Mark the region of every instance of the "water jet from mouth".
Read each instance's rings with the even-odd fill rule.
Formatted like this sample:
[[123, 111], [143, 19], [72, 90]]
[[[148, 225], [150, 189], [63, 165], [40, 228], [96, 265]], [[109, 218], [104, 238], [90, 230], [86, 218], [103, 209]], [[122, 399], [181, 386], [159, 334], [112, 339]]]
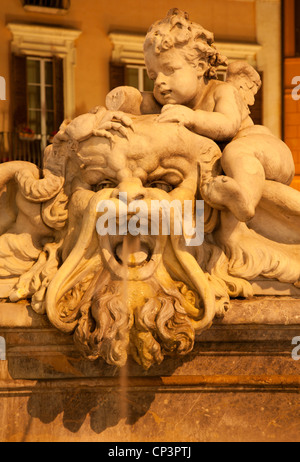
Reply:
[[[116, 246], [115, 253], [117, 258], [121, 261], [125, 268], [123, 280], [123, 297], [124, 305], [126, 308], [128, 318], [131, 314], [129, 305], [128, 282], [128, 268], [131, 266], [136, 266], [146, 260], [149, 252], [141, 248], [140, 237], [134, 237], [129, 235], [125, 235], [123, 240], [124, 241]], [[120, 406], [121, 418], [127, 419], [129, 414], [128, 409], [128, 362], [120, 369], [120, 387], [121, 391], [120, 396]], [[130, 441], [130, 434], [127, 440]]]
[[[116, 258], [119, 263], [125, 266], [130, 267], [140, 266], [144, 263], [149, 261], [151, 257], [151, 253], [149, 248], [146, 244], [140, 243], [140, 238], [135, 238], [129, 243], [128, 236], [125, 245], [125, 240], [117, 245], [114, 252]], [[128, 247], [130, 244], [130, 250]], [[127, 249], [124, 247], [127, 246]]]

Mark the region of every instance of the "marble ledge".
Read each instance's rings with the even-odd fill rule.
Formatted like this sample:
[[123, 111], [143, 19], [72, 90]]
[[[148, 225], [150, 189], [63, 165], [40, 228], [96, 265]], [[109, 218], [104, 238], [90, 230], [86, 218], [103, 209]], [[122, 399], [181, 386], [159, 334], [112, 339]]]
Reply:
[[[213, 324], [215, 327], [245, 325], [295, 326], [300, 325], [300, 298], [285, 296], [257, 296], [250, 299], [235, 299], [231, 301], [231, 306], [225, 314], [223, 318], [216, 318]], [[40, 315], [34, 312], [28, 303], [24, 302], [14, 303], [2, 303], [0, 305], [0, 332], [9, 329], [54, 329], [45, 315]]]
[[[222, 319], [216, 319], [211, 328], [197, 335], [193, 350], [186, 356], [166, 356], [163, 362], [145, 371], [129, 357], [127, 366], [128, 376], [132, 390], [148, 389], [170, 391], [179, 390], [184, 391], [199, 390], [233, 391], [244, 390], [299, 392], [300, 380], [300, 361], [293, 361], [291, 354], [294, 347], [291, 342], [294, 337], [300, 335], [300, 299], [289, 297], [256, 297], [246, 300], [233, 300], [230, 308]], [[0, 361], [0, 392], [11, 393], [20, 385], [23, 394], [31, 391], [32, 383], [27, 391], [28, 383], [18, 381], [34, 381], [38, 380], [55, 381], [58, 391], [70, 387], [98, 391], [118, 388], [120, 372], [116, 366], [108, 365], [101, 359], [90, 361], [81, 357], [75, 346], [71, 335], [64, 334], [53, 327], [44, 315], [37, 315], [27, 303], [0, 303], [0, 336], [5, 337], [7, 361]], [[6, 389], [8, 381], [11, 385], [11, 390]], [[44, 392], [39, 387], [37, 392]]]

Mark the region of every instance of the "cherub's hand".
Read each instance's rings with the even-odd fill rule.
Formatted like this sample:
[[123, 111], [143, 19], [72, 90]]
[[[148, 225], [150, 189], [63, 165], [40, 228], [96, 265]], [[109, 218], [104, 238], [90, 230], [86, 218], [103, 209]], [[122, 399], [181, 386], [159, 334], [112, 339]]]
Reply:
[[103, 136], [113, 141], [113, 135], [110, 130], [118, 131], [122, 136], [127, 137], [127, 132], [128, 128], [133, 129], [133, 120], [127, 115], [120, 111], [112, 111], [108, 110], [104, 107], [97, 106], [88, 113], [78, 116], [69, 123], [62, 124], [59, 134], [56, 135], [57, 139], [64, 141], [70, 139], [75, 140], [79, 142], [89, 138], [93, 135], [96, 136]]
[[162, 107], [161, 113], [158, 117], [158, 122], [172, 122], [181, 124], [187, 127], [193, 126], [194, 116], [194, 111], [186, 106], [179, 105], [168, 104]]
[[127, 138], [127, 129], [130, 128], [133, 130], [133, 122], [131, 118], [121, 111], [112, 111], [108, 110], [104, 115], [97, 123], [94, 128], [92, 133], [96, 136], [103, 136], [108, 138], [112, 140], [114, 136], [108, 130], [113, 130], [118, 131], [123, 136]]

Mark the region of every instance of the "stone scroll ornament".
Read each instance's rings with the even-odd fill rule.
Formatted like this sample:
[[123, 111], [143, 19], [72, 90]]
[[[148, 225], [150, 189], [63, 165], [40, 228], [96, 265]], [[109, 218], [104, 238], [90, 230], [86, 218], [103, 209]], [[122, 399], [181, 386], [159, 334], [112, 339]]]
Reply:
[[[21, 160], [0, 164], [0, 297], [9, 301], [30, 300], [33, 311], [45, 316], [60, 331], [71, 335], [83, 356], [92, 360], [102, 358], [109, 364], [124, 366], [129, 354], [145, 369], [162, 362], [165, 355], [184, 355], [192, 350], [196, 334], [210, 327], [215, 317], [221, 317], [230, 306], [230, 299], [238, 297], [249, 298], [256, 294], [257, 281], [271, 281], [275, 296], [283, 283], [292, 290], [298, 290], [300, 275], [300, 193], [288, 186], [295, 173], [290, 149], [265, 127], [253, 125], [249, 109], [260, 86], [259, 75], [245, 62], [228, 64], [226, 83], [215, 79], [218, 65], [226, 66], [226, 59], [219, 54], [213, 43], [213, 34], [189, 20], [187, 13], [173, 8], [164, 19], [153, 24], [147, 34], [144, 47], [147, 70], [154, 83], [154, 93], [142, 93], [131, 87], [118, 87], [108, 94], [105, 107], [98, 107], [70, 121], [64, 121], [52, 144], [45, 149], [42, 172], [33, 164]], [[204, 201], [204, 240], [200, 245], [188, 246], [184, 235], [174, 234], [171, 222], [169, 234], [128, 235], [98, 233], [97, 224], [104, 212], [99, 209], [100, 201], [110, 201], [115, 206], [117, 223], [121, 211], [137, 200], [148, 206], [146, 219], [150, 225], [153, 220], [151, 205], [154, 201]]]

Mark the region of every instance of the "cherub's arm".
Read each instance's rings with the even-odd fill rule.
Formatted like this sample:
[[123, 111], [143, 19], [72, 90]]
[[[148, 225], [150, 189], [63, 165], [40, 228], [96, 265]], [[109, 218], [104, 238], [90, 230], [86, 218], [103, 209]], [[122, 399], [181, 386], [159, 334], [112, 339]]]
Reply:
[[177, 122], [181, 123], [191, 130], [199, 134], [210, 138], [217, 141], [221, 141], [230, 139], [234, 137], [240, 128], [242, 120], [242, 107], [240, 97], [236, 89], [230, 85], [220, 85], [215, 89], [214, 94], [215, 107], [213, 112], [210, 112], [198, 109], [194, 110], [182, 105], [173, 105], [169, 104], [163, 107], [161, 114], [158, 119], [159, 122]]

